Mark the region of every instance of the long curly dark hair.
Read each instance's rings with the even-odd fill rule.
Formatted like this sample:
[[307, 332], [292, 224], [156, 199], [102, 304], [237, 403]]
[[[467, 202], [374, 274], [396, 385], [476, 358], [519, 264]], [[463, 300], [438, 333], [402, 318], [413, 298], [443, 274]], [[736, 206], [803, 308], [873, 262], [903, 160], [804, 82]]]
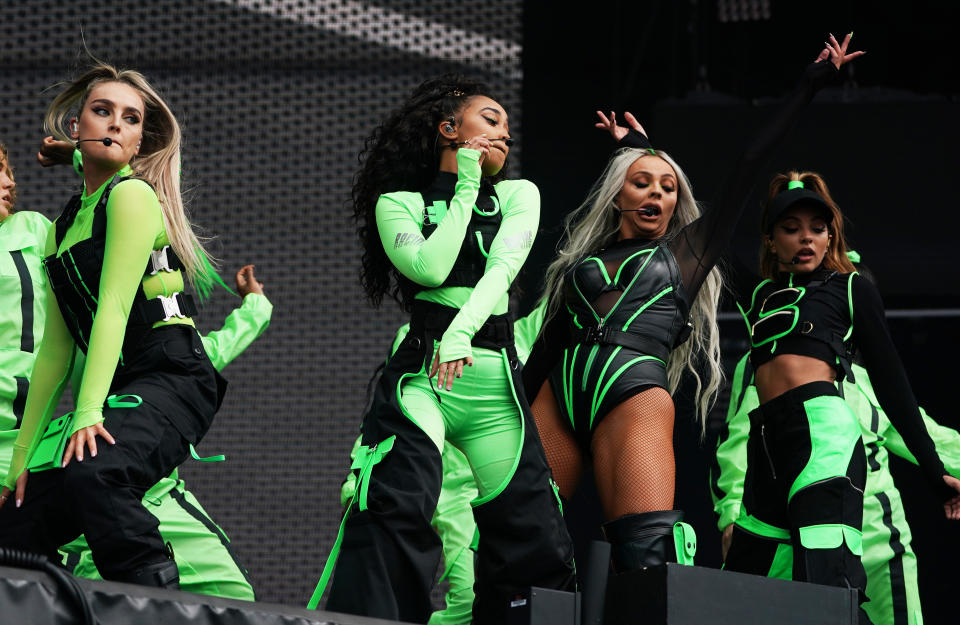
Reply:
[[459, 114], [473, 96], [482, 95], [496, 100], [486, 84], [457, 74], [448, 74], [422, 82], [412, 93], [409, 98], [372, 132], [359, 156], [362, 165], [354, 180], [352, 201], [358, 234], [363, 246], [361, 283], [372, 305], [379, 306], [387, 294], [407, 310], [412, 303], [409, 282], [405, 280], [389, 260], [380, 241], [374, 210], [381, 194], [398, 191], [420, 191], [426, 189], [437, 175], [441, 153], [445, 146], [438, 133], [438, 124]]

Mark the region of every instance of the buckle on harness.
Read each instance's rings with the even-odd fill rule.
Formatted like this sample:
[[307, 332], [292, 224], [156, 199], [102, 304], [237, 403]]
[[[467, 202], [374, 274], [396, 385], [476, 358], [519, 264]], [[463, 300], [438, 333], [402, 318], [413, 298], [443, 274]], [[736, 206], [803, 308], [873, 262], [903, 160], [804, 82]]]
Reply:
[[150, 275], [156, 275], [159, 271], [172, 272], [173, 270], [170, 265], [167, 253], [170, 247], [168, 244], [161, 249], [150, 252], [150, 258], [151, 268]]
[[598, 344], [602, 343], [606, 336], [606, 328], [599, 326], [595, 326], [587, 329], [584, 343], [590, 344]]
[[157, 296], [163, 308], [164, 316], [162, 321], [167, 321], [174, 317], [183, 318], [187, 317], [181, 311], [180, 306], [176, 298], [180, 293], [178, 292], [169, 297], [161, 295]]

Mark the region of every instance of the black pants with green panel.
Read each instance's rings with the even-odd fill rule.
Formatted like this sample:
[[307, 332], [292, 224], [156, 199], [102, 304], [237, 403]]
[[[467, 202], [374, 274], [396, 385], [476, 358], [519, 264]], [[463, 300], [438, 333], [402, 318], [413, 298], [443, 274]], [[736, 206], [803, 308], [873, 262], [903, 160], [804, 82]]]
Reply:
[[146, 491], [187, 459], [190, 444], [198, 442], [208, 428], [221, 401], [226, 384], [213, 367], [193, 326], [178, 325], [152, 329], [142, 340], [135, 355], [118, 369], [110, 389], [113, 394], [139, 398], [132, 406], [104, 408], [104, 427], [116, 438], [115, 446], [99, 441], [97, 456], [87, 455], [82, 462], [73, 461], [65, 469], [54, 469], [30, 475], [22, 507], [7, 505], [0, 509], [0, 546], [45, 554], [53, 561], [59, 561], [58, 548], [85, 533], [97, 568], [106, 580], [128, 581], [139, 568], [169, 560], [168, 550], [158, 529], [158, 520], [141, 504]]
[[[425, 624], [433, 611], [429, 596], [441, 554], [441, 542], [430, 525], [441, 488], [442, 462], [436, 444], [403, 410], [398, 399], [404, 377], [421, 374], [432, 358], [433, 339], [439, 337], [450, 320], [436, 306], [418, 302], [408, 335], [388, 363], [376, 387], [373, 403], [363, 422], [362, 455], [376, 458], [361, 469], [357, 484], [358, 500], [352, 505], [345, 523], [341, 548], [325, 609], [329, 610]], [[513, 345], [512, 324], [506, 316], [494, 316], [475, 336], [474, 345], [503, 352], [508, 362], [524, 434], [511, 480], [497, 496], [473, 508], [480, 538], [477, 553], [473, 624], [478, 625], [503, 625], [511, 599], [530, 586], [574, 590], [573, 544], [566, 530], [545, 457], [520, 381], [520, 368]]]
[[732, 542], [725, 564], [725, 569], [843, 587], [858, 588], [863, 601], [866, 578], [860, 559], [862, 551], [863, 490], [866, 478], [866, 461], [858, 422], [834, 385], [827, 382], [815, 382], [795, 388], [750, 412], [751, 427], [748, 448], [748, 467], [744, 485], [743, 512], [736, 522]]

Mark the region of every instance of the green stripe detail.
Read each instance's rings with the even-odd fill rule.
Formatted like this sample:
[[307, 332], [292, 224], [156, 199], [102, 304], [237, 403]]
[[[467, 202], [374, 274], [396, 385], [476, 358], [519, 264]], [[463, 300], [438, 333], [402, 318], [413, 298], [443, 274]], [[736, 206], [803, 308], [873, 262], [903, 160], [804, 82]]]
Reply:
[[[598, 400], [596, 390], [595, 390], [593, 403], [591, 411], [591, 418], [590, 427], [592, 428], [594, 418], [596, 414], [598, 406], [602, 403], [609, 389], [625, 370], [637, 363], [648, 360], [654, 360], [666, 366], [664, 362], [655, 356], [642, 356], [633, 359], [621, 366], [606, 383], [603, 387]], [[607, 362], [607, 365], [601, 373], [600, 379], [602, 379], [607, 367], [620, 349], [619, 345]]]
[[596, 355], [599, 350], [599, 344], [592, 346], [591, 350], [586, 362], [582, 378], [581, 391], [585, 393], [588, 380], [589, 373]]
[[599, 317], [593, 307], [591, 302], [587, 300], [580, 290], [578, 285], [576, 279], [572, 280], [573, 285], [581, 299], [585, 303], [587, 307], [591, 312], [595, 320], [599, 323], [603, 320]]
[[[94, 298], [85, 284], [69, 249], [64, 253], [70, 257], [70, 264], [73, 272], [83, 289], [94, 303], [98, 305], [96, 298]], [[66, 271], [67, 276], [76, 291], [78, 290], [75, 282], [69, 270]], [[89, 313], [94, 314], [95, 312], [87, 303], [86, 299], [80, 297]]]
[[589, 261], [594, 261], [599, 267], [607, 284], [611, 284], [612, 282], [610, 278], [604, 263], [600, 259], [596, 257], [589, 257], [582, 262], [585, 263]]
[[578, 343], [574, 349], [572, 357], [569, 360], [569, 376], [568, 373], [568, 359], [564, 357], [563, 380], [563, 390], [567, 411], [567, 416], [571, 423], [571, 426], [575, 428], [572, 403], [573, 371], [578, 352], [580, 346]]
[[582, 329], [583, 327], [579, 321], [576, 313], [571, 309], [569, 305], [567, 305], [566, 308], [568, 312], [572, 317], [572, 321], [577, 328]]
[[480, 251], [484, 258], [489, 258], [489, 252], [484, 249], [484, 245], [481, 231], [474, 231], [477, 239], [479, 251]]
[[[653, 257], [656, 251], [660, 249], [659, 247], [649, 250], [642, 250], [648, 253], [648, 257], [638, 270], [627, 286], [623, 291], [614, 306], [607, 312], [606, 317], [612, 316], [623, 300], [625, 296], [632, 288], [634, 284], [642, 274], [646, 267]], [[621, 270], [623, 265], [621, 263]]]
[[848, 278], [847, 292], [850, 320], [850, 326], [843, 339], [844, 343], [848, 340], [852, 334], [853, 330], [853, 320], [854, 314], [852, 294], [852, 288], [853, 276], [858, 274], [858, 272], [853, 272]]
[[[620, 275], [627, 263], [631, 261], [635, 257], [644, 254], [651, 254], [656, 251], [656, 247], [655, 249], [640, 250], [629, 256], [624, 260], [621, 263], [619, 267], [615, 276], [615, 282], [619, 284]], [[639, 271], [642, 271], [646, 264], [645, 262]]]
[[673, 286], [669, 286], [657, 294], [652, 298], [639, 307], [635, 313], [631, 315], [622, 328], [623, 331], [627, 331], [629, 326], [635, 319], [638, 316], [651, 305], [668, 293], [673, 292]]
[[[600, 392], [600, 387], [598, 383], [594, 390], [591, 406], [589, 427], [592, 431], [594, 419], [596, 415], [598, 400], [598, 396]], [[617, 346], [607, 359], [598, 377], [598, 382], [604, 379], [606, 373], [613, 360], [622, 349], [622, 346]], [[604, 388], [604, 394], [609, 387], [610, 384], [608, 383]]]

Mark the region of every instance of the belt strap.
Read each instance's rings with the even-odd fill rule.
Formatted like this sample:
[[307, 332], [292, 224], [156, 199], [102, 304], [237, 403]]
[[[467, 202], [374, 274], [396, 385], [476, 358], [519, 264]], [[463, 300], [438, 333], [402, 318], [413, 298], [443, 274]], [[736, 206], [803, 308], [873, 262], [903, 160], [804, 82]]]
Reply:
[[174, 317], [182, 318], [191, 317], [197, 314], [198, 310], [194, 300], [190, 294], [180, 293], [174, 293], [172, 297], [160, 296], [147, 300], [141, 300], [135, 301], [130, 317], [141, 324], [151, 324], [161, 321], [167, 321]]
[[151, 251], [150, 256], [144, 275], [154, 275], [161, 271], [170, 272], [184, 269], [184, 265], [175, 252], [168, 244], [159, 250]]
[[654, 339], [621, 331], [608, 327], [595, 326], [587, 328], [577, 329], [572, 333], [573, 340], [578, 343], [587, 344], [606, 344], [622, 346], [640, 353], [653, 356], [665, 362], [669, 355], [669, 351], [661, 342]]

